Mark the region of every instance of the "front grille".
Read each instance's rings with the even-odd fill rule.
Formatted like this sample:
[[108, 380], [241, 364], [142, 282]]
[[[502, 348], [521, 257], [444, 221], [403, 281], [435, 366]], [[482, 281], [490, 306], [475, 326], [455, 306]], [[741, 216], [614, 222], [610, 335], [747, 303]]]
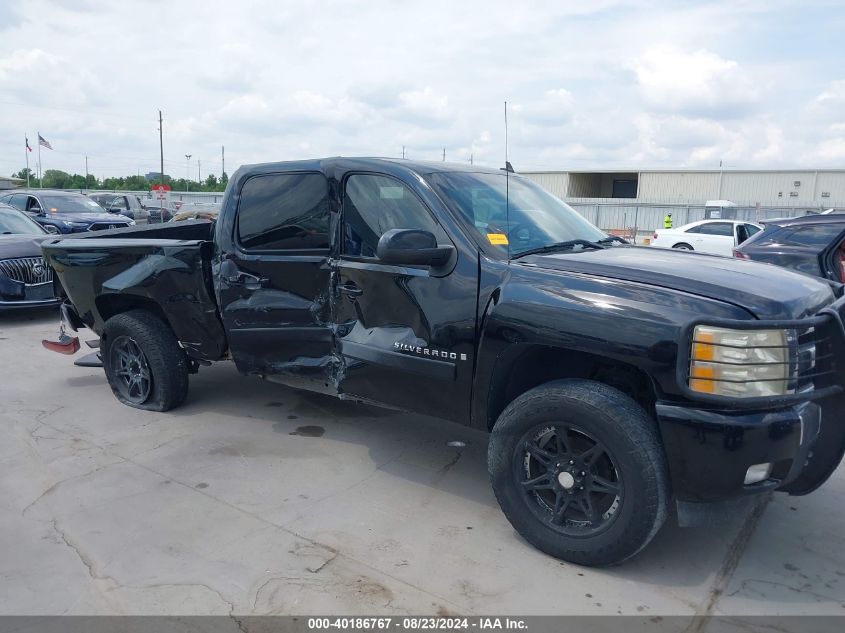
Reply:
[[121, 222], [112, 222], [108, 223], [93, 223], [90, 225], [88, 230], [93, 231], [114, 229], [121, 228], [125, 228], [129, 224]]
[[845, 341], [841, 327], [831, 315], [813, 328], [809, 328], [808, 337], [815, 345], [814, 362], [804, 367], [799, 376], [799, 380], [804, 385], [811, 380], [817, 390], [839, 384], [841, 373], [843, 369], [840, 365]]
[[0, 260], [0, 273], [13, 280], [29, 285], [47, 283], [53, 281], [53, 271], [45, 262], [42, 256], [8, 259]]

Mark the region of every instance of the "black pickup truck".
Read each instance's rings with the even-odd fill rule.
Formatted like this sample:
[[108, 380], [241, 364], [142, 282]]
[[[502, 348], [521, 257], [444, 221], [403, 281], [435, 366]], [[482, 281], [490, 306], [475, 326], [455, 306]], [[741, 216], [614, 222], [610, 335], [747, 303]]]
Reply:
[[650, 541], [668, 515], [671, 502], [698, 503], [773, 490], [805, 495], [820, 486], [837, 467], [845, 449], [845, 298], [840, 285], [756, 262], [626, 245], [598, 229], [533, 182], [509, 171], [384, 159], [331, 159], [243, 166], [232, 178], [217, 222], [193, 221], [165, 227], [132, 228], [44, 242], [43, 251], [69, 301], [62, 306], [64, 337], [50, 346], [78, 349], [78, 339], [66, 330], [88, 327], [98, 334], [104, 371], [115, 396], [128, 406], [165, 412], [186, 400], [189, 375], [210, 362], [231, 359], [241, 372], [345, 398], [436, 416], [489, 431], [489, 469], [493, 487], [506, 517], [527, 541], [553, 556], [586, 565], [613, 564], [633, 556]]

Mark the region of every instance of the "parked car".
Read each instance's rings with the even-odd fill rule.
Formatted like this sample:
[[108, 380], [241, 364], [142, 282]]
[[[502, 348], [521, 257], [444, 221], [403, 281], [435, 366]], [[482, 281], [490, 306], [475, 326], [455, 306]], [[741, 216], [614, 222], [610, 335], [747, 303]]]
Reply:
[[172, 219], [174, 213], [171, 207], [167, 201], [161, 201], [155, 198], [146, 198], [141, 201], [148, 213], [148, 222], [152, 224], [168, 222]]
[[110, 213], [122, 215], [134, 220], [138, 224], [144, 224], [148, 222], [149, 214], [143, 205], [139, 197], [133, 194], [119, 193], [91, 193], [87, 196], [96, 202]]
[[97, 203], [82, 194], [62, 191], [43, 189], [32, 190], [19, 190], [0, 196], [0, 201], [28, 213], [42, 226], [52, 226], [61, 233], [65, 234], [127, 227], [136, 223], [132, 220], [119, 215], [109, 214]]
[[[845, 364], [833, 361], [845, 357], [845, 297], [828, 282], [784, 269], [752, 262], [620, 244], [531, 180], [501, 170], [404, 160], [333, 158], [247, 166], [233, 174], [217, 223], [191, 221], [46, 242], [42, 247], [69, 298], [62, 308], [64, 334], [86, 326], [100, 336], [99, 348], [107, 380], [118, 400], [135, 408], [164, 412], [186, 401], [190, 374], [211, 362], [232, 358], [240, 372], [332, 395], [445, 418], [489, 432], [488, 466], [493, 488], [506, 517], [526, 540], [543, 551], [581, 565], [615, 564], [636, 554], [652, 539], [670, 512], [672, 500], [689, 508], [698, 503], [775, 490], [807, 495], [828, 479], [845, 452]], [[73, 349], [71, 341], [43, 341], [51, 350]]]
[[174, 222], [195, 219], [216, 220], [219, 214], [221, 208], [221, 204], [211, 203], [184, 203], [170, 221]]
[[774, 264], [845, 284], [845, 214], [828, 214], [773, 220], [765, 222], [765, 229], [734, 250], [735, 257]]
[[37, 307], [59, 304], [53, 288], [53, 272], [45, 263], [39, 243], [51, 234], [25, 213], [6, 204], [0, 204], [0, 311], [16, 308]]
[[734, 248], [762, 230], [763, 226], [755, 223], [727, 220], [704, 220], [684, 225], [675, 229], [659, 229], [655, 231], [651, 242], [651, 246], [662, 248], [669, 248], [727, 256], [731, 256]]

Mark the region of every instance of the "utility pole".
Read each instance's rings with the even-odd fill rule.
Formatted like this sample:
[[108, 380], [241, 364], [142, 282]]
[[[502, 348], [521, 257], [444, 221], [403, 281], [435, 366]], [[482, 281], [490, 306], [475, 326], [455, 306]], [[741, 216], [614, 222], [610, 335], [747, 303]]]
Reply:
[[221, 181], [222, 179], [222, 175], [225, 174], [225, 147], [221, 145], [221, 158], [222, 162], [221, 175]]
[[186, 192], [190, 191], [189, 190], [189, 163], [191, 156], [190, 154], [185, 154], [186, 160]]
[[473, 165], [473, 154], [471, 153], [469, 160], [470, 164]]
[[446, 148], [443, 148], [442, 157], [442, 161], [445, 162], [446, 152]]
[[405, 159], [405, 147], [403, 144], [402, 149], [402, 158]]
[[201, 161], [198, 157], [198, 184], [201, 183]]
[[89, 176], [88, 165], [88, 157], [86, 154], [85, 159], [85, 188], [87, 191], [88, 187]]
[[162, 114], [160, 109], [159, 112], [159, 121], [160, 143], [160, 184], [163, 185], [164, 183], [164, 175], [163, 152], [163, 137]]

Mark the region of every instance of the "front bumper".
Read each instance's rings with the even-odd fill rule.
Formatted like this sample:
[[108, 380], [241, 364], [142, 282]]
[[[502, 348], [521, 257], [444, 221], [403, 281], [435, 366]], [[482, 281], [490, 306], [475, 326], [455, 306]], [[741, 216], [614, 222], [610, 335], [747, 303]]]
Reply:
[[[680, 501], [714, 501], [777, 488], [795, 479], [803, 469], [809, 453], [819, 434], [822, 418], [822, 403], [806, 403], [777, 410], [756, 412], [707, 410], [665, 403], [656, 404], [657, 417], [666, 451], [674, 495]], [[751, 465], [773, 463], [771, 476], [762, 482], [748, 485], [744, 484], [745, 475]]]
[[0, 275], [0, 311], [19, 309], [45, 307], [57, 305], [61, 302], [55, 295], [52, 281], [38, 284], [26, 284]]

